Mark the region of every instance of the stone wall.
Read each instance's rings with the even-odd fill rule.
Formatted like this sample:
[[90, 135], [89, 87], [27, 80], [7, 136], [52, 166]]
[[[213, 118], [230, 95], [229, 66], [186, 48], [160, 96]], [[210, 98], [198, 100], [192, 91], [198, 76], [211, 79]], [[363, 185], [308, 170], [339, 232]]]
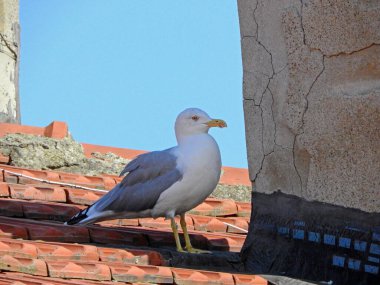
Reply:
[[359, 209], [370, 212], [380, 212], [379, 192], [380, 184], [380, 92], [380, 2], [376, 0], [361, 1], [331, 0], [274, 1], [238, 0], [244, 73], [244, 100], [250, 173], [251, 180], [255, 182], [257, 192], [272, 193], [277, 190], [304, 198]]
[[250, 228], [242, 253], [246, 268], [253, 273], [281, 275], [336, 284], [380, 284], [380, 266], [375, 255], [380, 255], [380, 6], [380, 0], [238, 0], [243, 66], [243, 95], [250, 178], [253, 183], [252, 210]]
[[18, 79], [19, 55], [19, 46], [20, 42], [19, 37], [19, 0], [0, 0], [0, 122], [16, 123], [20, 123], [20, 117]]

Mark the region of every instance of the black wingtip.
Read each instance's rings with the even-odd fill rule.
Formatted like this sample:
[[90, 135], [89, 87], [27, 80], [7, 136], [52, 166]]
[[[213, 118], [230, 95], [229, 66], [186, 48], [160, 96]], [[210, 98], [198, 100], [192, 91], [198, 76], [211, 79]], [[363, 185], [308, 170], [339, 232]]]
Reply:
[[80, 223], [80, 222], [88, 217], [87, 213], [90, 207], [87, 208], [83, 210], [82, 210], [72, 217], [66, 223], [65, 221], [65, 225], [74, 225]]

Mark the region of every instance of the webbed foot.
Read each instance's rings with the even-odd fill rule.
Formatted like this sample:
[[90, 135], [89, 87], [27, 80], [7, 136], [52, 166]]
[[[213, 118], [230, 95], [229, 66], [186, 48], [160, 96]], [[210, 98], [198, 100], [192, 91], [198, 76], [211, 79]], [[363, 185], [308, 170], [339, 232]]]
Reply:
[[199, 254], [210, 254], [213, 252], [206, 250], [199, 249], [192, 247], [186, 247], [186, 249], [188, 253]]

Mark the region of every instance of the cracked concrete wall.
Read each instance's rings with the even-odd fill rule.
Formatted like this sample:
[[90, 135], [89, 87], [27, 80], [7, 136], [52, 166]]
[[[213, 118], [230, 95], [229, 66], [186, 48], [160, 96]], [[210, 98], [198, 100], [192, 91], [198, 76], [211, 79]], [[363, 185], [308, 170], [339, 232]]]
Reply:
[[346, 207], [351, 207], [369, 212], [380, 212], [380, 184], [380, 85], [380, 0], [238, 0], [243, 64], [243, 93], [250, 178], [254, 183], [255, 191], [269, 194], [279, 190], [284, 193], [295, 195], [310, 201], [318, 201]]
[[19, 0], [0, 0], [0, 122], [20, 123], [19, 97], [18, 80], [19, 56], [19, 46], [20, 42], [19, 37]]

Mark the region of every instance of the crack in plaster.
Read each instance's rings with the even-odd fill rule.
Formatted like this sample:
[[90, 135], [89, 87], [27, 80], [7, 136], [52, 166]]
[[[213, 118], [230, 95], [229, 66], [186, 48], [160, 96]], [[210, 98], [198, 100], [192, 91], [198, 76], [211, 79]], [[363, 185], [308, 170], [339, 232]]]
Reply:
[[337, 57], [343, 55], [351, 55], [362, 51], [370, 48], [374, 46], [379, 46], [380, 44], [380, 43], [374, 42], [362, 48], [348, 52], [343, 51], [333, 54], [324, 54], [321, 49], [315, 48], [311, 48], [309, 47], [310, 50], [317, 50], [321, 52], [321, 54], [328, 58]]
[[[271, 75], [269, 76], [267, 75], [268, 79], [267, 84], [264, 90], [260, 96], [260, 100], [258, 105], [257, 106], [260, 108], [261, 112], [261, 123], [262, 127], [261, 130], [261, 142], [262, 148], [263, 158], [260, 163], [260, 167], [256, 174], [254, 175], [253, 180], [255, 181], [258, 176], [261, 172], [263, 167], [264, 162], [267, 156], [274, 152], [274, 147], [272, 151], [267, 154], [264, 153], [264, 132], [263, 111], [262, 106], [261, 106], [264, 95], [268, 89], [270, 93], [272, 98], [272, 103], [271, 105], [273, 105], [273, 95], [271, 91], [269, 89], [269, 85], [275, 74], [273, 63], [273, 60], [271, 52], [259, 41], [259, 27], [258, 23], [256, 19], [256, 13], [258, 6], [258, 1], [256, 1], [256, 4], [254, 9], [252, 15], [253, 20], [256, 26], [256, 38], [254, 38], [259, 45], [269, 54], [270, 58], [270, 63], [272, 71]], [[273, 121], [276, 129], [276, 125], [273, 117]], [[254, 100], [254, 104], [256, 105], [256, 102]], [[273, 111], [272, 113], [272, 118], [273, 116]], [[272, 106], [271, 107], [272, 110]]]
[[300, 128], [302, 132], [297, 135], [304, 133], [303, 127], [305, 122], [304, 121], [305, 114], [307, 111], [309, 107], [309, 104], [308, 97], [314, 85], [318, 80], [320, 76], [321, 76], [325, 69], [325, 57], [322, 53], [322, 68], [320, 72], [319, 72], [314, 80], [311, 85], [307, 93], [305, 94], [304, 99], [306, 100], [306, 104], [303, 112], [301, 118], [301, 126]]
[[[272, 77], [272, 78], [269, 79], [268, 84], [266, 88], [266, 90], [268, 90], [271, 96], [272, 102], [270, 107], [271, 109], [271, 115], [274, 126], [274, 135], [273, 140], [274, 146], [278, 146], [278, 147], [286, 149], [286, 148], [279, 144], [278, 145], [276, 140], [277, 136], [277, 125], [274, 116], [273, 106], [274, 104], [274, 96], [269, 86], [272, 79], [274, 79], [274, 77], [283, 71], [288, 66], [288, 62], [286, 65], [276, 72], [274, 70], [273, 62], [271, 62], [274, 73]], [[273, 146], [273, 150], [274, 152], [274, 148]], [[265, 89], [264, 92], [265, 94]], [[272, 60], [272, 57], [271, 58]]]
[[309, 102], [308, 97], [312, 90], [315, 84], [323, 73], [325, 69], [325, 57], [331, 57], [326, 55], [322, 51], [318, 49], [314, 49], [307, 45], [306, 40], [306, 33], [304, 28], [303, 15], [303, 7], [304, 5], [303, 0], [300, 0], [300, 10], [298, 14], [300, 18], [300, 27], [302, 31], [303, 37], [302, 35], [303, 46], [307, 48], [310, 52], [318, 50], [322, 56], [322, 67], [321, 71], [317, 74], [310, 87], [306, 94], [303, 96], [306, 103], [301, 116], [301, 125], [298, 130], [294, 135], [292, 150], [293, 166], [299, 179], [301, 194], [302, 197], [303, 189], [303, 184], [302, 180], [301, 175], [296, 165], [296, 159], [295, 150], [297, 138], [304, 133], [305, 115], [308, 110], [309, 106]]
[[300, 18], [300, 24], [303, 34], [303, 44], [311, 51], [318, 51], [324, 56], [329, 58], [334, 57], [336, 57], [342, 55], [351, 55], [362, 51], [372, 47], [373, 46], [380, 45], [380, 43], [376, 42], [372, 42], [372, 43], [366, 46], [356, 50], [350, 51], [341, 51], [336, 53], [328, 54], [324, 53], [320, 48], [312, 47], [309, 46], [306, 42], [306, 33], [304, 28], [303, 15], [303, 9], [304, 5], [305, 5], [303, 0], [300, 0], [301, 7], [300, 8], [300, 13], [298, 13], [298, 14]]
[[1, 43], [3, 46], [7, 47], [7, 48], [10, 52], [13, 55], [11, 55], [8, 53], [5, 52], [3, 53], [9, 56], [14, 60], [17, 61], [18, 56], [17, 55], [16, 51], [13, 49], [12, 48], [2, 33], [0, 33]]
[[252, 18], [256, 26], [256, 35], [254, 36], [249, 36], [249, 37], [254, 39], [267, 53], [270, 57], [270, 63], [272, 70], [271, 74], [266, 74], [262, 72], [261, 73], [268, 77], [268, 81], [266, 86], [260, 97], [260, 100], [258, 105], [261, 105], [264, 93], [267, 91], [271, 80], [272, 80], [275, 74], [275, 72], [273, 62], [272, 54], [259, 40], [259, 27], [258, 23], [256, 19], [256, 11], [258, 7], [258, 1], [256, 1], [256, 4], [254, 9], [252, 13]]
[[261, 160], [260, 168], [254, 176], [253, 179], [253, 181], [255, 181], [257, 177], [258, 177], [262, 170], [265, 159], [270, 155], [276, 151], [274, 150], [273, 150], [267, 154], [264, 154], [263, 157], [262, 162]]
[[[243, 35], [242, 39], [247, 38], [253, 38], [265, 51], [270, 57], [270, 63], [272, 71], [270, 75], [265, 73], [261, 72], [260, 73], [268, 77], [268, 80], [265, 88], [260, 96], [260, 102], [256, 103], [255, 99], [244, 99], [247, 100], [252, 100], [255, 106], [260, 108], [261, 114], [260, 119], [261, 117], [261, 126], [262, 126], [261, 130], [262, 136], [261, 143], [263, 158], [260, 163], [260, 168], [254, 176], [252, 181], [255, 181], [261, 171], [263, 167], [264, 162], [267, 156], [268, 156], [275, 152], [275, 145], [283, 149], [290, 149], [278, 144], [276, 140], [277, 134], [277, 125], [274, 116], [273, 108], [274, 102], [274, 96], [269, 86], [276, 75], [280, 73], [288, 67], [288, 63], [277, 71], [275, 71], [273, 60], [273, 56], [266, 46], [259, 41], [259, 25], [256, 19], [256, 13], [258, 6], [258, 1], [256, 1], [256, 4], [252, 14], [252, 18], [256, 26], [256, 35], [244, 36]], [[264, 112], [262, 106], [262, 102], [265, 92], [268, 91], [271, 97], [272, 102], [270, 107], [272, 120], [274, 127], [273, 143], [273, 147], [271, 151], [267, 153], [264, 153], [264, 127], [263, 114]]]
[[[259, 170], [255, 173], [252, 179], [254, 182], [262, 172], [264, 163], [268, 156], [274, 153], [276, 147], [292, 151], [292, 161], [294, 169], [298, 177], [300, 185], [301, 197], [303, 196], [304, 187], [300, 172], [296, 163], [296, 142], [300, 135], [304, 134], [305, 115], [309, 108], [309, 101], [308, 97], [313, 89], [315, 85], [325, 71], [325, 58], [329, 58], [344, 55], [351, 55], [380, 44], [375, 42], [372, 43], [365, 47], [353, 51], [347, 52], [342, 51], [334, 54], [325, 54], [321, 49], [310, 47], [307, 43], [306, 34], [304, 26], [303, 11], [304, 1], [300, 0], [300, 4], [301, 4], [298, 15], [300, 18], [300, 22], [302, 33], [302, 40], [303, 44], [310, 52], [317, 51], [322, 55], [322, 67], [319, 73], [316, 75], [307, 92], [303, 97], [306, 103], [301, 117], [301, 125], [294, 135], [293, 143], [292, 147], [287, 147], [277, 144], [276, 140], [277, 134], [277, 125], [275, 119], [273, 110], [274, 104], [274, 95], [271, 90], [270, 85], [273, 79], [288, 66], [288, 63], [278, 71], [275, 71], [272, 54], [265, 45], [262, 44], [259, 39], [259, 25], [256, 18], [256, 14], [259, 2], [257, 0], [253, 13], [252, 18], [256, 26], [255, 35], [251, 35], [243, 36], [242, 39], [247, 38], [253, 38], [265, 51], [270, 57], [270, 62], [272, 69], [271, 75], [255, 70], [255, 72], [266, 76], [268, 81], [266, 86], [261, 95], [259, 102], [255, 102], [255, 96], [251, 99], [243, 99], [253, 101], [255, 107], [259, 107], [261, 114], [261, 133], [262, 137], [261, 142], [262, 152], [263, 156], [261, 161]], [[264, 124], [262, 103], [264, 94], [268, 90], [272, 99], [271, 107], [271, 114], [274, 126], [274, 148], [268, 153], [264, 154]], [[243, 71], [246, 72], [253, 72], [249, 71]]]
[[300, 18], [300, 22], [303, 35], [303, 44], [308, 47], [306, 43], [306, 34], [304, 29], [303, 18], [303, 7], [304, 5], [303, 0], [300, 0], [301, 7], [300, 8], [300, 13], [298, 14]]
[[[260, 101], [258, 105], [260, 106], [261, 110], [262, 110], [261, 106], [264, 95], [267, 90], [268, 90], [271, 95], [272, 99], [271, 109], [272, 111], [272, 116], [275, 127], [276, 130], [276, 126], [273, 115], [273, 111], [272, 107], [273, 103], [273, 95], [269, 87], [271, 81], [274, 77], [276, 75], [273, 63], [273, 59], [272, 54], [259, 40], [259, 27], [258, 23], [256, 19], [256, 13], [255, 15], [258, 5], [258, 1], [256, 1], [256, 5], [253, 11], [253, 19], [256, 25], [256, 40], [259, 45], [269, 54], [270, 58], [270, 63], [272, 71], [271, 75], [270, 76], [266, 76], [268, 77], [268, 81], [266, 86], [260, 97]], [[263, 133], [263, 128], [262, 131]], [[263, 137], [262, 140], [263, 142]], [[265, 153], [264, 156], [265, 158]]]
[[299, 127], [300, 132], [296, 133], [294, 137], [293, 144], [292, 153], [293, 161], [293, 165], [299, 179], [300, 183], [301, 192], [301, 196], [302, 196], [303, 190], [302, 179], [298, 169], [296, 165], [295, 158], [296, 160], [295, 153], [295, 147], [297, 138], [304, 133], [304, 129], [303, 128], [305, 123], [304, 119], [305, 115], [308, 110], [309, 106], [309, 102], [308, 97], [314, 86], [324, 71], [325, 69], [325, 58], [326, 56], [322, 54], [322, 68], [313, 81], [308, 91], [305, 95], [304, 98], [306, 102], [301, 118], [301, 124], [300, 129]]
[[300, 173], [296, 165], [295, 148], [297, 139], [300, 135], [304, 134], [305, 116], [308, 110], [309, 106], [309, 102], [308, 97], [312, 90], [315, 84], [323, 73], [325, 69], [325, 58], [329, 58], [336, 57], [343, 55], [351, 55], [364, 50], [372, 47], [376, 45], [380, 45], [380, 43], [374, 42], [362, 48], [348, 52], [342, 51], [337, 53], [329, 54], [324, 53], [322, 49], [313, 47], [311, 47], [307, 44], [305, 28], [304, 29], [303, 9], [305, 4], [303, 0], [300, 0], [300, 5], [301, 3], [299, 15], [300, 19], [300, 27], [302, 31], [303, 35], [303, 44], [310, 52], [314, 51], [318, 51], [322, 56], [322, 70], [318, 73], [304, 97], [306, 103], [301, 117], [301, 125], [298, 132], [294, 136], [292, 152], [293, 156], [293, 165], [299, 179], [301, 188], [301, 194], [302, 196], [303, 188], [302, 181]]
[[258, 26], [259, 28], [257, 21], [256, 22], [256, 18], [255, 14], [258, 7], [258, 0], [256, 2], [256, 3], [255, 7], [253, 11], [253, 19], [256, 25], [256, 40], [258, 40]]
[[276, 141], [277, 131], [277, 127], [274, 116], [273, 107], [274, 102], [274, 98], [273, 94], [271, 90], [268, 85], [268, 90], [271, 96], [272, 101], [271, 104], [270, 108], [271, 110], [271, 117], [273, 122], [274, 128], [273, 143], [274, 145], [272, 151], [274, 151], [274, 147], [277, 145]]
[[[243, 72], [246, 73], [253, 74], [257, 74], [255, 73], [261, 74], [267, 77], [270, 77], [271, 75], [265, 73], [260, 71], [252, 71], [244, 69], [243, 68]], [[256, 39], [252, 36], [245, 36], [241, 39], [250, 38]]]
[[303, 190], [302, 179], [298, 169], [295, 162], [295, 150], [296, 140], [298, 136], [298, 134], [297, 133], [294, 137], [293, 144], [292, 154], [293, 162], [293, 166], [299, 179], [301, 192], [301, 198], [303, 195]]

